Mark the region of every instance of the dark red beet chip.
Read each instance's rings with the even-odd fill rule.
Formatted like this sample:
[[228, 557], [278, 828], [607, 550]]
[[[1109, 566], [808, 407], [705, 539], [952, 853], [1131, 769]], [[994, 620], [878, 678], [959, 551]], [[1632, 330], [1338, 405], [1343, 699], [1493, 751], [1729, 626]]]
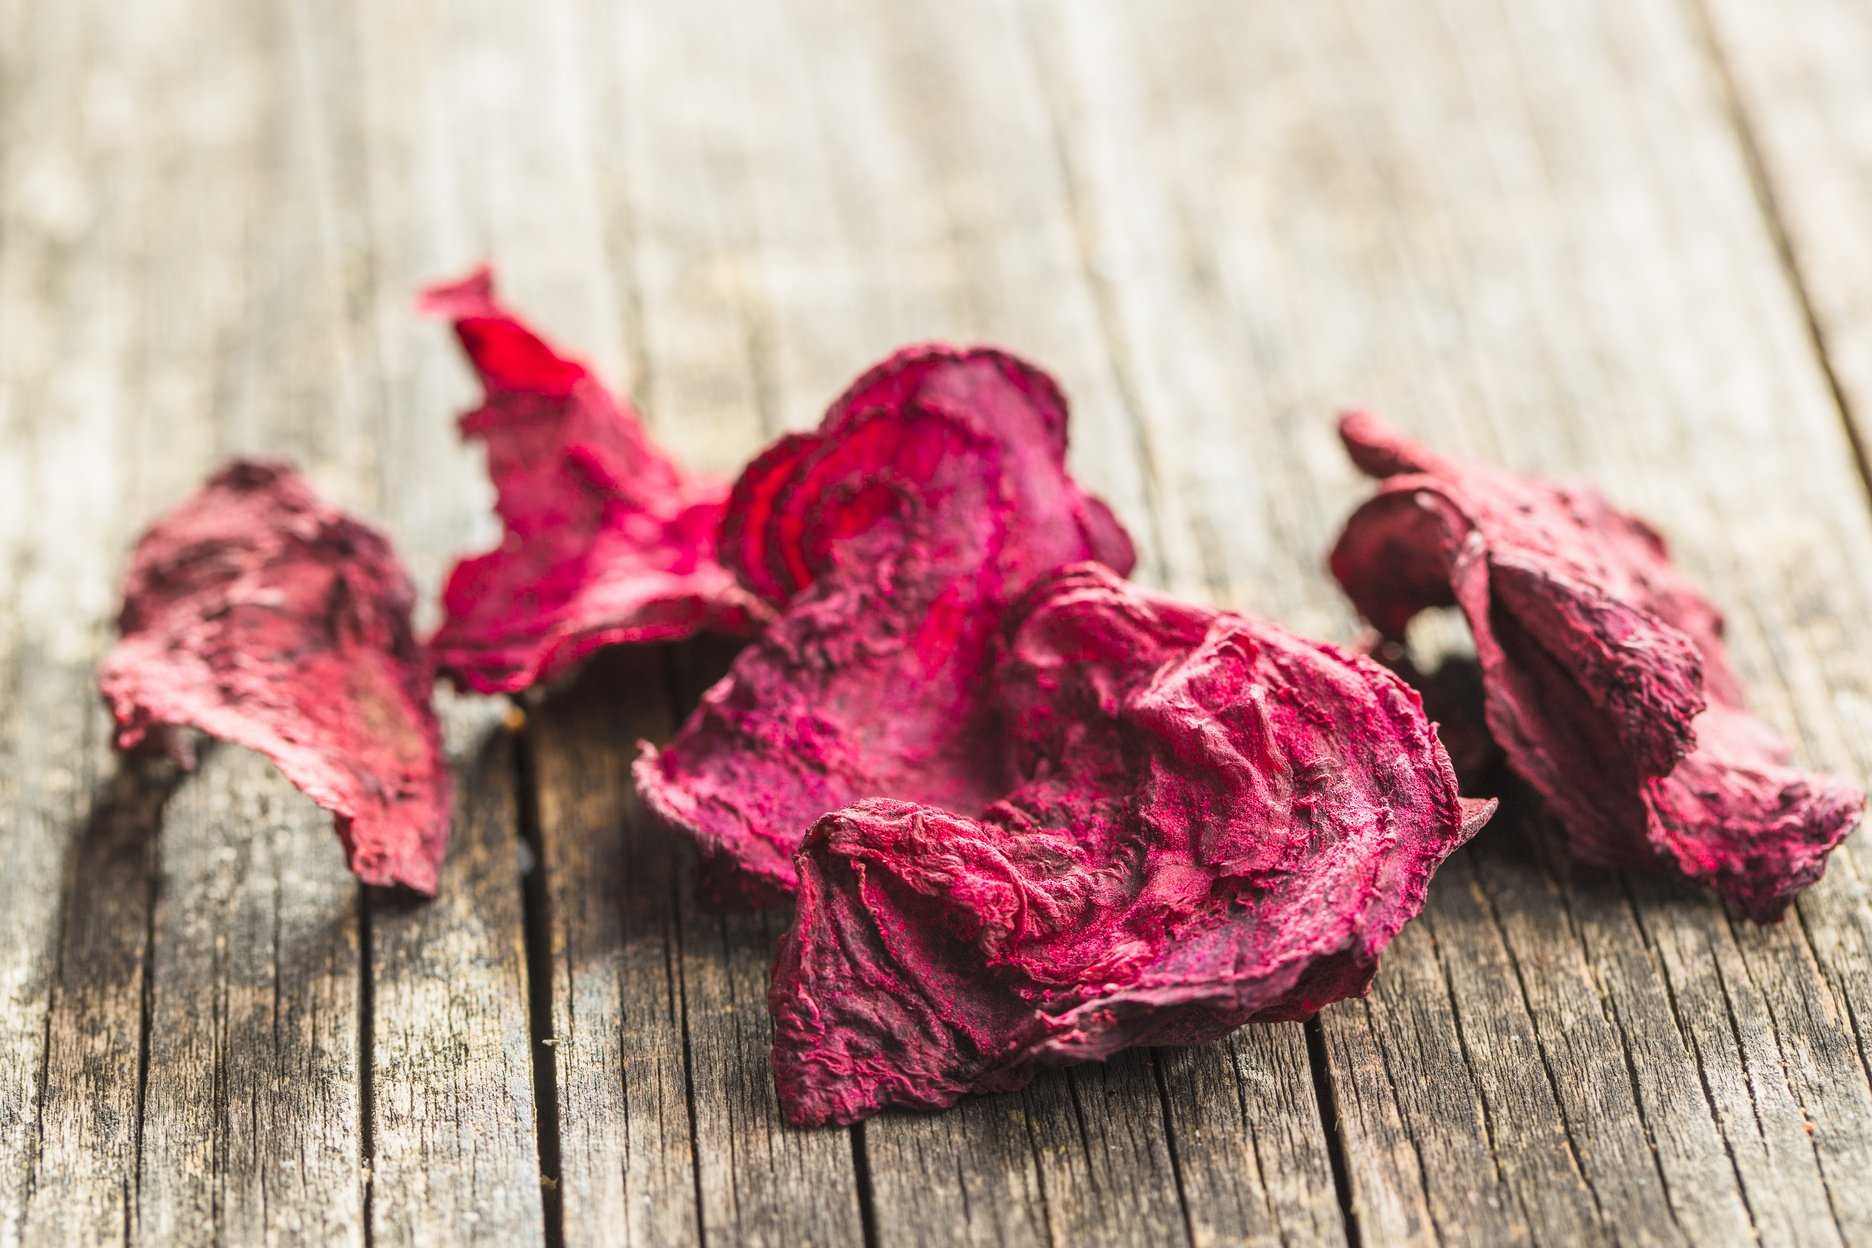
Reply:
[[1470, 622], [1483, 672], [1488, 725], [1514, 769], [1538, 790], [1565, 825], [1577, 857], [1617, 868], [1663, 862], [1712, 884], [1739, 912], [1771, 923], [1823, 872], [1827, 854], [1856, 824], [1865, 795], [1837, 779], [1794, 770], [1787, 745], [1746, 711], [1741, 686], [1726, 657], [1720, 612], [1670, 563], [1663, 541], [1643, 522], [1614, 510], [1592, 486], [1544, 481], [1434, 455], [1364, 412], [1343, 421], [1341, 433], [1357, 465], [1383, 481], [1378, 493], [1353, 515], [1330, 558], [1331, 569], [1366, 618], [1392, 639], [1423, 608], [1456, 603]]
[[976, 817], [903, 801], [865, 800], [820, 819], [801, 849], [798, 918], [780, 946], [769, 1002], [776, 1024], [774, 1067], [783, 1111], [796, 1124], [850, 1123], [888, 1106], [943, 1107], [967, 1092], [1018, 1088], [1044, 1067], [1104, 1058], [1130, 1045], [1206, 1043], [1251, 1020], [1297, 1019], [1367, 988], [1381, 950], [1420, 907], [1429, 875], [1492, 814], [1494, 804], [1460, 800], [1450, 763], [1409, 686], [1372, 661], [1253, 620], [1180, 603], [1136, 589], [1097, 565], [1080, 565], [1042, 583], [1014, 612], [995, 682], [1005, 706], [1015, 788]]
[[450, 320], [485, 389], [483, 404], [461, 418], [462, 434], [484, 441], [506, 534], [499, 549], [458, 563], [443, 590], [444, 622], [431, 643], [444, 674], [481, 693], [511, 693], [557, 677], [600, 648], [615, 644], [677, 639], [707, 629], [731, 633], [749, 632], [766, 614], [715, 559], [715, 541], [727, 487], [722, 480], [688, 478], [650, 443], [636, 416], [581, 363], [561, 356], [495, 300], [491, 272], [484, 268], [459, 281], [425, 291], [418, 306], [427, 314]]
[[364, 882], [434, 893], [448, 838], [451, 784], [432, 707], [433, 667], [411, 628], [412, 585], [383, 536], [323, 503], [292, 469], [275, 463], [235, 462], [149, 531], [134, 552], [126, 586], [120, 641], [100, 669], [100, 686], [117, 722], [116, 745], [127, 750], [149, 739], [191, 765], [183, 726], [260, 751], [313, 800], [333, 813], [351, 868]]
[[1094, 558], [1126, 571], [1134, 558], [1128, 537], [1101, 503], [1082, 492], [1065, 472], [1066, 406], [1056, 386], [1040, 371], [1002, 352], [929, 346], [904, 350], [858, 381], [831, 409], [817, 432], [786, 437], [755, 459], [734, 486], [722, 528], [721, 557], [747, 587], [781, 610], [663, 752], [647, 749], [636, 770], [639, 790], [654, 809], [693, 836], [708, 857], [713, 896], [759, 906], [783, 898], [798, 886], [792, 855], [815, 818], [863, 797], [896, 797], [977, 813], [1009, 786], [987, 675], [999, 618], [1008, 603], [1041, 576], [1067, 563]]

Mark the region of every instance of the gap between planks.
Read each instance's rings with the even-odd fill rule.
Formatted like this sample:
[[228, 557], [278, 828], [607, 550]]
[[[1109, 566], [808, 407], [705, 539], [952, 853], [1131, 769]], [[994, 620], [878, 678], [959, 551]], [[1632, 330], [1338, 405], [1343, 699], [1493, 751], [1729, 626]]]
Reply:
[[529, 1032], [533, 1077], [535, 1125], [546, 1248], [562, 1248], [565, 1242], [561, 1177], [557, 1044], [552, 1028], [551, 898], [546, 877], [548, 869], [541, 838], [531, 727], [523, 709], [516, 702], [510, 714], [521, 717], [513, 732], [512, 764], [514, 769], [521, 840], [531, 854], [522, 882], [523, 936], [527, 977]]

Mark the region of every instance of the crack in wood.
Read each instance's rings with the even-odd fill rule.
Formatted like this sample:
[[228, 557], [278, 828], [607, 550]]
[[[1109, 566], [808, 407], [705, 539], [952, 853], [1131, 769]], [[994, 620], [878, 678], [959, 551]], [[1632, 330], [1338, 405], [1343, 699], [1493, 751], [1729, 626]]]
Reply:
[[565, 1237], [563, 1213], [557, 1047], [561, 1039], [553, 1034], [553, 983], [551, 895], [547, 880], [548, 861], [542, 839], [538, 808], [537, 778], [530, 727], [523, 722], [513, 736], [512, 754], [521, 840], [532, 854], [522, 881], [523, 938], [527, 976], [529, 1033], [532, 1062], [536, 1136], [540, 1167], [540, 1191], [546, 1248], [563, 1248]]

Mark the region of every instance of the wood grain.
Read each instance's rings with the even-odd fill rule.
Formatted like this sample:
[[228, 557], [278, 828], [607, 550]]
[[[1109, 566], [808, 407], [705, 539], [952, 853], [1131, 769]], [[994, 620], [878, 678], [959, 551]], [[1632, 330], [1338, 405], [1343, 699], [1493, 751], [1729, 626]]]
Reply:
[[370, 893], [371, 1105], [371, 1243], [512, 1243], [543, 1238], [544, 1218], [536, 1128], [521, 880], [523, 846], [517, 800], [516, 746], [496, 706], [448, 699], [444, 711], [457, 779], [457, 813], [438, 898], [428, 901], [390, 893]]
[[234, 1242], [363, 1244], [369, 1172], [361, 1125], [358, 895], [340, 856], [304, 853], [331, 836], [328, 816], [283, 784], [267, 763], [252, 754], [225, 748], [205, 759], [200, 774], [177, 795], [165, 824], [153, 937], [148, 1065], [141, 1147], [137, 1237], [161, 1243], [196, 1237]]
[[[637, 88], [617, 112], [631, 125], [623, 145], [641, 171], [620, 186], [636, 242], [624, 267], [633, 284], [623, 301], [642, 321], [651, 365], [642, 396], [660, 431], [696, 463], [734, 462], [757, 437], [730, 443], [714, 431], [736, 417], [763, 430], [806, 425], [860, 368], [902, 341], [924, 337], [997, 338], [1048, 362], [1077, 361], [1097, 379], [1081, 402], [1077, 457], [1083, 471], [1133, 516], [1148, 556], [1152, 529], [1129, 416], [1097, 336], [1097, 317], [1021, 27], [997, 6], [975, 6], [933, 23], [909, 8], [847, 5], [715, 7], [703, 5], [639, 15], [617, 36], [630, 56], [626, 72], [590, 74]], [[980, 1130], [921, 1116], [892, 1116], [867, 1126], [862, 1141], [882, 1242], [909, 1242], [943, 1226], [980, 1239], [1155, 1239], [1189, 1233], [1155, 1059], [1124, 1061], [1096, 1076], [1054, 1075], [1021, 1096], [1016, 1118], [1005, 1105], [958, 1110]], [[1193, 1159], [1224, 1174], [1251, 1174], [1254, 1130], [1300, 1149], [1271, 1149], [1293, 1190], [1332, 1191], [1310, 1079], [1262, 1084], [1244, 1122], [1233, 1063], [1220, 1049], [1193, 1058], [1230, 1099], [1179, 1110], [1185, 1127], [1214, 1149]], [[1258, 1189], [1243, 1202], [1221, 1201], [1196, 1213], [1222, 1241], [1268, 1221]], [[746, 103], [705, 99], [691, 84], [708, 79], [736, 82], [763, 106], [758, 122]], [[1307, 1069], [1298, 1027], [1285, 1042], [1288, 1061]], [[775, 131], [800, 139], [783, 150], [763, 138]], [[683, 204], [709, 204], [700, 221], [683, 214]], [[714, 361], [745, 361], [745, 380]], [[668, 66], [681, 66], [682, 82], [660, 78]]]
[[[1372, 399], [1441, 444], [1532, 468], [1584, 470], [1667, 527], [1691, 567], [1735, 610], [1737, 655], [1772, 719], [1800, 728], [1812, 759], [1864, 774], [1840, 727], [1866, 677], [1827, 638], [1860, 609], [1865, 582], [1835, 550], [1867, 536], [1853, 465], [1691, 15], [1673, 6], [1526, 6], [1456, 3], [1258, 14], [1187, 4], [1140, 18], [1098, 5], [1044, 10], [1069, 155], [1093, 212], [1095, 261], [1113, 271], [1118, 324], [1162, 444], [1252, 447], [1254, 464], [1221, 453], [1178, 461], [1177, 497], [1218, 566], [1263, 560], [1269, 586], [1318, 586], [1313, 560], [1352, 491], [1330, 445], [1328, 412]], [[1748, 1228], [1779, 1241], [1836, 1237], [1864, 1214], [1841, 1160], [1863, 1147], [1856, 1127], [1782, 1163], [1816, 1183], [1807, 1199], [1751, 1207], [1746, 1178], [1707, 1165], [1720, 1152], [1745, 1157], [1772, 1125], [1724, 1117], [1729, 1097], [1832, 1103], [1833, 1121], [1860, 1123], [1865, 1087], [1850, 1014], [1818, 965], [1843, 937], [1816, 933], [1815, 915], [1860, 908], [1844, 864], [1785, 928], [1760, 933], [1649, 882], [1633, 886], [1647, 935], [1701, 922], [1736, 966], [1737, 1017], [1710, 1019], [1761, 1088], [1727, 1079], [1713, 1038], [1655, 1010], [1698, 991], [1629, 928], [1615, 949], [1636, 983], [1610, 978], [1604, 992], [1647, 1017], [1623, 1025], [1667, 1046], [1676, 1080], [1665, 1088], [1599, 1068], [1573, 1040], [1580, 1019], [1606, 1016], [1599, 985], [1550, 961], [1489, 898], [1535, 887], [1526, 856], [1477, 849], [1438, 879], [1426, 919], [1397, 942], [1371, 1002], [1327, 1011], [1325, 1027], [1361, 1234], [1382, 1242], [1684, 1236], [1691, 1225], [1730, 1239]], [[1201, 530], [1247, 506], [1268, 542], [1205, 542]], [[1333, 627], [1331, 599], [1316, 594], [1275, 612], [1306, 627]], [[1654, 1179], [1626, 1166], [1637, 1139], [1660, 1150]], [[1564, 933], [1563, 908], [1543, 904], [1528, 919]], [[1824, 464], [1825, 485], [1794, 486], [1794, 478]], [[1673, 1129], [1646, 1134], [1662, 1100]], [[1191, 100], [1221, 97], [1231, 108], [1199, 111]]]
[[[0, 1243], [121, 1243], [136, 1226], [141, 1054], [155, 840], [167, 778], [119, 769], [110, 761], [91, 669], [107, 638], [121, 556], [149, 507], [167, 494], [164, 469], [141, 461], [140, 398], [163, 384], [146, 353], [157, 341], [138, 313], [141, 279], [154, 254], [133, 216], [150, 205], [152, 163], [139, 150], [134, 94], [141, 86], [139, 32], [83, 8], [6, 7], [0, 18], [6, 32], [3, 157], [6, 193], [0, 195], [0, 412], [6, 446], [0, 667], [5, 673], [3, 779], [6, 816], [0, 827], [0, 1152]], [[200, 441], [206, 422], [186, 416], [172, 430], [179, 447]], [[82, 89], [85, 65], [94, 65], [110, 84], [92, 95]], [[108, 171], [118, 200], [102, 194]]]
[[[1855, 6], [1821, 1], [1793, 6], [1784, 15], [1805, 35], [1799, 40], [1743, 5], [1710, 1], [1701, 5], [1715, 59], [1748, 149], [1766, 212], [1797, 282], [1815, 345], [1852, 431], [1862, 479], [1872, 470], [1867, 448], [1872, 434], [1872, 235], [1863, 227], [1872, 204], [1872, 101], [1865, 78], [1852, 69], [1872, 47], [1872, 16]], [[1857, 1038], [1860, 1064], [1872, 1071], [1872, 912], [1865, 901], [1872, 876], [1872, 842], [1863, 833], [1850, 842], [1839, 868], [1851, 885], [1817, 897], [1801, 910], [1821, 957], [1820, 965]], [[1829, 747], [1862, 763], [1869, 709], [1850, 686], [1836, 694], [1841, 742]], [[1844, 629], [1820, 623], [1822, 665], [1845, 643]], [[1830, 667], [1823, 666], [1809, 677], [1831, 682]]]
[[[379, 211], [423, 185], [434, 164], [413, 158], [393, 119], [410, 106], [409, 89], [372, 58], [377, 50], [342, 10], [329, 15], [283, 5], [267, 45], [279, 59], [286, 130], [279, 141], [290, 171], [273, 175], [288, 191], [299, 226], [268, 247], [255, 267], [283, 269], [280, 296], [294, 301], [267, 314], [288, 359], [304, 359], [305, 376], [284, 381], [308, 403], [304, 425], [322, 408], [329, 441], [310, 451], [342, 496], [384, 522], [427, 593], [468, 537], [488, 528], [478, 463], [454, 438], [453, 417], [467, 399], [444, 331], [415, 322], [410, 310], [413, 289], [459, 259], [446, 246], [452, 215], [438, 211], [433, 225], [414, 231], [407, 213]], [[517, 757], [498, 704], [443, 697], [441, 706], [457, 785], [457, 811], [440, 899], [426, 904], [391, 893], [369, 893], [361, 999], [368, 1010], [362, 1060], [369, 1074], [363, 1123], [369, 1223], [373, 1243], [511, 1242], [542, 1237], [544, 1225], [524, 942]]]
[[[217, 748], [178, 793], [163, 826], [153, 922], [138, 1233], [158, 1242], [199, 1235], [241, 1242], [317, 1241], [362, 1244], [366, 1236], [370, 1166], [362, 1074], [368, 1040], [359, 895], [335, 843], [329, 818], [255, 755]], [[149, 23], [140, 57], [155, 96], [183, 122], [163, 136], [153, 201], [165, 210], [153, 223], [174, 266], [152, 290], [161, 322], [188, 338], [175, 344], [181, 367], [207, 385], [175, 399], [200, 405], [213, 430], [213, 443], [177, 465], [188, 490], [221, 455], [250, 450], [293, 458], [343, 507], [360, 502], [346, 483], [357, 448], [353, 419], [315, 419], [332, 400], [332, 334], [317, 302], [304, 298], [321, 261], [302, 160], [304, 151], [288, 66], [285, 10], [202, 3]], [[203, 62], [189, 32], [197, 22], [212, 24], [225, 54]]]
[[664, 738], [672, 730], [663, 654], [646, 652], [603, 657], [590, 665], [572, 688], [532, 709], [526, 724], [537, 796], [541, 863], [547, 894], [552, 1040], [557, 1080], [558, 1183], [567, 1243], [685, 1244], [701, 1242], [678, 909], [687, 904], [677, 846], [649, 825], [622, 761], [642, 737]]
[[[539, 1234], [538, 1170], [534, 1147], [509, 750], [485, 776], [463, 771], [469, 855], [450, 862], [451, 899], [426, 917], [388, 909], [368, 968], [358, 899], [324, 816], [256, 759], [217, 753], [171, 806], [157, 850], [158, 781], [125, 773], [98, 793], [71, 868], [61, 953], [52, 962], [70, 982], [52, 1003], [41, 1133], [49, 1126], [27, 1238], [46, 1242], [216, 1234], [236, 1239], [363, 1241], [372, 1174], [367, 1088], [385, 1097], [376, 1161], [384, 1241], [468, 1238], [476, 1225], [495, 1243]], [[438, 427], [417, 446], [451, 445], [444, 395], [426, 410], [385, 412], [365, 316], [343, 247], [316, 91], [322, 70], [294, 8], [197, 4], [113, 23], [78, 7], [61, 8], [87, 24], [68, 41], [121, 77], [76, 99], [108, 150], [115, 197], [80, 203], [96, 220], [85, 254], [58, 271], [99, 314], [79, 340], [109, 333], [110, 358], [40, 359], [27, 335], [10, 358], [45, 366], [38, 390], [75, 370], [91, 393], [89, 422], [57, 414], [40, 428], [86, 460], [30, 464], [70, 502], [41, 513], [62, 531], [87, 619], [114, 608], [114, 580], [132, 530], [200, 479], [216, 456], [245, 448], [297, 457], [339, 502], [366, 510], [407, 470], [386, 461], [381, 426], [399, 419]], [[71, 666], [56, 713], [93, 707], [88, 660]], [[72, 762], [99, 756], [94, 713], [88, 749], [54, 735]], [[214, 29], [222, 55], [203, 64], [191, 31]], [[95, 499], [126, 478], [136, 483], [118, 510]], [[416, 507], [460, 518], [465, 506], [436, 508], [437, 493], [416, 490]], [[374, 1010], [390, 1042], [373, 1058], [366, 1026]], [[447, 986], [440, 1011], [423, 985], [438, 974]], [[136, 386], [136, 405], [116, 400], [112, 385]], [[429, 580], [447, 548], [428, 543]], [[399, 318], [407, 314], [407, 280], [394, 293]], [[89, 544], [100, 518], [115, 527]]]
[[[523, 813], [533, 802], [521, 772], [520, 739], [503, 702], [441, 693], [438, 700], [457, 785], [457, 809], [439, 897], [430, 903], [373, 891], [366, 897], [370, 923], [372, 1242], [505, 1244], [540, 1240], [547, 1234], [550, 1182], [538, 1135], [537, 1075], [551, 1064], [533, 1025], [523, 880], [533, 860]], [[415, 289], [460, 271], [475, 255], [472, 206], [448, 196], [456, 153], [431, 129], [434, 84], [419, 53], [438, 34], [433, 17], [386, 3], [350, 9], [295, 5], [292, 35], [322, 249], [323, 318], [333, 327], [340, 402], [356, 403], [359, 489], [393, 535], [425, 597], [419, 618], [434, 621], [434, 597], [453, 559], [498, 540], [481, 453], [459, 441], [454, 420], [476, 395], [447, 329], [412, 315]]]
[[0, 806], [0, 1245], [136, 1241], [1002, 1244], [1572, 1242], [1838, 1244], [1872, 1241], [1872, 847], [1861, 833], [1780, 928], [1754, 929], [1687, 885], [1580, 870], [1525, 792], [1441, 876], [1366, 1000], [1194, 1050], [1132, 1054], [934, 1115], [884, 1115], [851, 1132], [782, 1127], [767, 1070], [766, 969], [783, 917], [722, 918], [696, 908], [688, 851], [646, 821], [625, 774], [637, 738], [664, 738], [722, 660], [692, 647], [607, 657], [508, 721], [500, 703], [446, 702], [462, 800], [442, 900], [425, 906], [355, 888], [324, 816], [253, 755], [216, 749], [193, 778], [113, 761], [90, 681], [134, 530], [236, 450], [296, 457], [328, 495], [389, 528], [428, 593], [454, 554], [495, 540], [479, 458], [451, 429], [472, 390], [442, 329], [409, 316], [411, 289], [491, 255], [516, 303], [639, 399], [658, 437], [688, 464], [729, 472], [780, 429], [806, 426], [864, 365], [913, 338], [994, 338], [1055, 370], [1075, 402], [1074, 470], [1112, 500], [1139, 540], [1139, 580], [1344, 639], [1355, 626], [1318, 566], [1338, 519], [1361, 494], [1329, 431], [1337, 407], [1370, 401], [1440, 446], [1535, 470], [1585, 473], [1663, 526], [1688, 567], [1730, 609], [1736, 658], [1759, 705], [1812, 763], [1863, 778], [1872, 766], [1872, 671], [1853, 626], [1872, 612], [1872, 519], [1852, 437], [1872, 407], [1868, 17], [1838, 0], [1765, 10], [1732, 0], [1354, 0], [1306, 7], [1070, 0], [441, 3], [172, 0], [134, 6], [0, 2]]
[[1848, 0], [1800, 0], [1772, 14], [1733, 0], [1698, 0], [1700, 15], [1779, 242], [1799, 280], [1800, 293], [1828, 373], [1858, 433], [1862, 459], [1872, 405], [1872, 234], [1864, 228], [1872, 201], [1872, 87], [1861, 70], [1872, 50], [1872, 14]]

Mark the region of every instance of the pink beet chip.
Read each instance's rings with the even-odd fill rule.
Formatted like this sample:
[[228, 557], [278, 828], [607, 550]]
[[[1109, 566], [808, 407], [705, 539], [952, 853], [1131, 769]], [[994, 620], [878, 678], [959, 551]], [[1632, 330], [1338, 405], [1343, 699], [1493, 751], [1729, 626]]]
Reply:
[[120, 624], [123, 637], [100, 668], [100, 686], [117, 722], [116, 746], [129, 750], [150, 737], [188, 766], [193, 758], [177, 728], [190, 727], [263, 753], [301, 790], [333, 815], [352, 870], [368, 885], [399, 885], [434, 895], [449, 833], [451, 783], [432, 706], [433, 667], [411, 630], [412, 585], [383, 536], [323, 503], [291, 468], [279, 464], [241, 461], [229, 466], [143, 536], [131, 561]]
[[481, 693], [512, 693], [563, 674], [598, 649], [615, 644], [678, 639], [706, 629], [744, 634], [766, 615], [759, 603], [741, 590], [715, 557], [716, 534], [726, 493], [726, 481], [686, 477], [650, 443], [635, 414], [613, 397], [583, 363], [561, 356], [494, 299], [492, 271], [483, 268], [457, 282], [432, 288], [419, 299], [422, 312], [450, 320], [485, 389], [483, 404], [461, 418], [462, 435], [484, 441], [506, 533], [500, 548], [456, 565], [443, 591], [444, 621], [431, 643], [444, 673]]
[[1566, 827], [1576, 856], [1615, 868], [1664, 862], [1710, 884], [1740, 912], [1759, 922], [1773, 922], [1824, 870], [1826, 856], [1857, 823], [1865, 795], [1840, 780], [1793, 769], [1789, 747], [1750, 714], [1723, 645], [1721, 613], [1670, 563], [1663, 541], [1643, 522], [1614, 510], [1591, 486], [1543, 481], [1434, 455], [1365, 412], [1346, 417], [1340, 431], [1356, 463], [1383, 484], [1349, 521], [1330, 559], [1332, 570], [1367, 620], [1395, 639], [1419, 609], [1455, 603], [1468, 619], [1482, 667], [1488, 725], [1514, 769], [1539, 791]]
[[834, 404], [817, 432], [783, 438], [751, 463], [734, 487], [722, 528], [722, 557], [746, 586], [783, 612], [740, 656], [666, 750], [647, 750], [636, 771], [639, 790], [651, 806], [694, 838], [707, 856], [712, 891], [722, 901], [758, 905], [780, 900], [798, 886], [792, 855], [814, 819], [862, 797], [897, 797], [976, 813], [1004, 791], [1008, 782], [987, 676], [1000, 613], [1042, 574], [1088, 557], [1127, 571], [1134, 556], [1128, 539], [1102, 503], [1082, 492], [1065, 471], [1067, 406], [1051, 379], [1002, 351], [927, 346], [904, 350], [862, 378]]
[[889, 1106], [941, 1108], [968, 1092], [1015, 1089], [1044, 1067], [1105, 1058], [1129, 1045], [1206, 1043], [1251, 1020], [1298, 1019], [1367, 988], [1381, 950], [1421, 906], [1431, 872], [1492, 814], [1494, 802], [1463, 802], [1448, 760], [1410, 687], [1372, 661], [1247, 618], [1185, 604], [1136, 589], [1097, 565], [1080, 565], [1044, 582], [1012, 613], [995, 683], [1005, 704], [1015, 788], [976, 817], [903, 801], [865, 800], [820, 819], [801, 849], [798, 917], [780, 946], [769, 999], [776, 1026], [773, 1061], [782, 1109], [796, 1124], [850, 1123]]

